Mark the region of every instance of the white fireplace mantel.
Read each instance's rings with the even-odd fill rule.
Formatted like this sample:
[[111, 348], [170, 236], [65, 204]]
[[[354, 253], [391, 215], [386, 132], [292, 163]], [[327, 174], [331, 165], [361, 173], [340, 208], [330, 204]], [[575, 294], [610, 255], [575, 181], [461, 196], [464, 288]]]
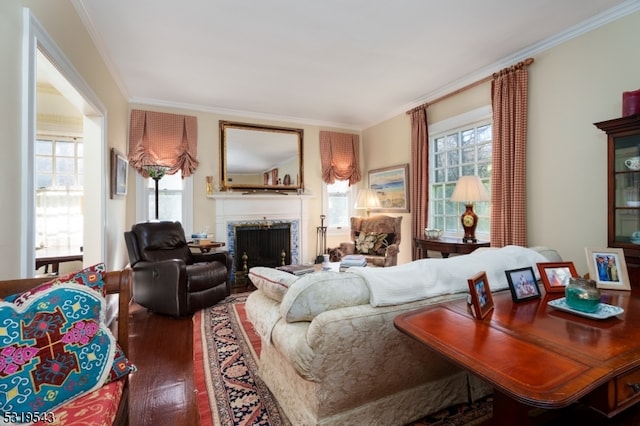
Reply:
[[[285, 220], [298, 221], [299, 231], [296, 236], [292, 234], [292, 248], [294, 244], [298, 249], [298, 256], [301, 263], [309, 261], [307, 250], [308, 242], [306, 241], [308, 237], [309, 221], [308, 203], [312, 195], [289, 193], [284, 194], [276, 193], [257, 193], [245, 194], [238, 192], [222, 192], [207, 196], [215, 202], [215, 239], [228, 245], [231, 237], [228, 224], [243, 221], [254, 221]], [[293, 241], [294, 237], [298, 240]]]

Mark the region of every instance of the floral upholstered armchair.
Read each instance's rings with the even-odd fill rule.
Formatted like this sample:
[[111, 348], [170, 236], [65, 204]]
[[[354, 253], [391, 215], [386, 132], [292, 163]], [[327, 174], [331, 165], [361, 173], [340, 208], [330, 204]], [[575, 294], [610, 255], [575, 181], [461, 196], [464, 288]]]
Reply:
[[351, 217], [351, 223], [350, 242], [341, 243], [339, 248], [343, 255], [354, 254], [361, 254], [365, 256], [369, 266], [387, 267], [397, 265], [397, 257], [399, 250], [399, 244], [401, 240], [401, 227], [402, 217], [393, 217], [382, 215], [368, 217]]

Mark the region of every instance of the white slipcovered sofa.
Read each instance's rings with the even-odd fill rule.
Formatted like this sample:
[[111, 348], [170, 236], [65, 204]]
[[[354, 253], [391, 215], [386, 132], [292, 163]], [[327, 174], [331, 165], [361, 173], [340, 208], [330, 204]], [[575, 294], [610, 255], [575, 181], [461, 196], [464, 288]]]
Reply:
[[479, 250], [469, 255], [440, 259], [426, 259], [388, 268], [352, 268], [345, 272], [316, 272], [299, 277], [269, 268], [257, 267], [250, 270], [249, 277], [258, 289], [249, 296], [246, 303], [247, 316], [261, 337], [262, 345], [259, 363], [259, 373], [293, 425], [404, 425], [428, 414], [454, 404], [474, 400], [491, 393], [492, 389], [482, 381], [453, 365], [394, 327], [393, 320], [399, 314], [442, 301], [465, 297], [468, 291], [467, 279], [482, 270], [486, 271], [490, 287], [494, 291], [506, 289], [508, 285], [504, 271], [531, 265], [537, 273], [536, 262], [561, 261], [557, 252], [549, 249], [510, 246], [500, 249]]

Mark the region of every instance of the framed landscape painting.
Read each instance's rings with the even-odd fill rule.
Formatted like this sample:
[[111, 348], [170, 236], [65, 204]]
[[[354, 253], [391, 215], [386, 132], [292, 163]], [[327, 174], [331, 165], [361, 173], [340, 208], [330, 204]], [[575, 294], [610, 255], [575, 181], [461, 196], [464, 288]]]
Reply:
[[372, 210], [383, 212], [391, 212], [404, 213], [409, 212], [409, 179], [408, 174], [409, 164], [394, 166], [380, 169], [370, 170], [368, 176], [369, 188], [376, 192], [380, 201], [381, 207]]

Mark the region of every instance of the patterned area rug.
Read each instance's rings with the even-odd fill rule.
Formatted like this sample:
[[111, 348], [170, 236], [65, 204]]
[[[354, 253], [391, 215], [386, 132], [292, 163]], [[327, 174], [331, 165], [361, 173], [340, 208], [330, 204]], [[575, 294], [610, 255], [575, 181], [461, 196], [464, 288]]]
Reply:
[[[198, 405], [202, 426], [258, 425], [273, 426], [290, 426], [289, 422], [281, 411], [275, 399], [257, 373], [257, 361], [260, 351], [260, 340], [246, 319], [244, 304], [248, 293], [231, 295], [222, 303], [194, 314], [194, 360]], [[481, 424], [491, 418], [492, 398], [487, 398], [472, 404], [460, 404], [430, 415], [414, 423], [410, 426], [468, 426]]]

